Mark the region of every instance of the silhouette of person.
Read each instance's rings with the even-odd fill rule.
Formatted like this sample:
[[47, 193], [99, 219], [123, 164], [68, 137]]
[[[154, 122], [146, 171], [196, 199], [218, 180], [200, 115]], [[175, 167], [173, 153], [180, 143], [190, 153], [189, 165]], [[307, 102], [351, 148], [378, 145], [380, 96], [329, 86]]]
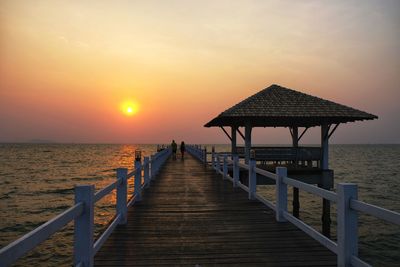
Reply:
[[180, 147], [181, 154], [181, 158], [184, 159], [184, 154], [186, 150], [184, 141], [182, 141]]
[[177, 145], [175, 142], [175, 140], [172, 140], [171, 147], [172, 149], [173, 159], [176, 159]]

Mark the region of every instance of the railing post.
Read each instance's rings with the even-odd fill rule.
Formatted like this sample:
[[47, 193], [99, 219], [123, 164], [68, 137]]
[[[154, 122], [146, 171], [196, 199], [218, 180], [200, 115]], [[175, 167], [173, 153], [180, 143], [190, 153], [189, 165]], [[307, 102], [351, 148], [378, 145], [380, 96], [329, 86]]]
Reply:
[[234, 154], [233, 157], [233, 187], [237, 187], [237, 186], [239, 179], [239, 170], [238, 161], [239, 159], [237, 154]]
[[358, 199], [357, 185], [350, 183], [339, 183], [337, 186], [338, 201], [337, 204], [337, 239], [338, 249], [337, 260], [338, 266], [351, 266], [351, 260], [352, 256], [358, 256], [358, 231], [357, 227], [358, 223], [357, 211], [350, 209], [350, 199]]
[[255, 199], [256, 189], [256, 184], [257, 182], [255, 169], [256, 165], [256, 160], [252, 159], [249, 162], [249, 177], [248, 181], [249, 191], [249, 199], [251, 200]]
[[205, 146], [204, 151], [204, 158], [203, 156], [204, 165], [207, 165], [207, 149]]
[[215, 148], [216, 147], [212, 146], [212, 151], [211, 162], [212, 168], [215, 168]]
[[81, 215], [74, 219], [74, 266], [80, 263], [84, 266], [92, 267], [94, 263], [93, 237], [94, 215], [94, 185], [82, 185], [80, 186], [75, 186], [75, 204], [82, 202], [83, 204], [83, 210]]
[[221, 155], [217, 154], [217, 159], [216, 172], [219, 173], [220, 168], [221, 170], [220, 156]]
[[226, 179], [228, 171], [227, 160], [227, 156], [226, 153], [223, 157], [223, 179]]
[[149, 187], [150, 183], [149, 168], [149, 157], [147, 156], [145, 157], [144, 158], [144, 182], [146, 187]]
[[118, 168], [117, 171], [117, 180], [119, 181], [116, 188], [117, 194], [116, 206], [117, 214], [121, 214], [121, 220], [120, 218], [119, 224], [126, 224], [127, 220], [127, 176], [128, 170], [125, 168]]
[[142, 179], [141, 174], [142, 169], [141, 168], [141, 162], [142, 161], [138, 160], [136, 161], [135, 162], [135, 172], [134, 187], [134, 191], [135, 199], [136, 201], [140, 201], [142, 200], [141, 195], [141, 183]]
[[203, 155], [203, 149], [202, 151], [201, 146], [199, 146], [197, 156], [198, 154], [198, 158], [201, 162], [202, 161]]
[[277, 167], [276, 170], [277, 177], [276, 178], [276, 220], [279, 222], [285, 222], [286, 220], [283, 215], [283, 213], [287, 211], [287, 185], [283, 182], [283, 178], [288, 176], [287, 175], [287, 169], [284, 167]]
[[155, 163], [154, 164], [155, 160], [155, 156], [153, 155], [151, 155], [150, 158], [150, 178], [152, 181], [155, 177], [154, 165]]

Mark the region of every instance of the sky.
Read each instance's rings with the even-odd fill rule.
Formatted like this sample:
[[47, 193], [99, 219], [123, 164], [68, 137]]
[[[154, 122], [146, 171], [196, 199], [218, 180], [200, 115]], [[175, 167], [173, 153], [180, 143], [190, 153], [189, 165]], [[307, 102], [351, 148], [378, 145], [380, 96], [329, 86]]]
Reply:
[[[168, 1], [36, 1], [2, 0], [0, 4], [0, 142], [25, 142], [37, 139], [71, 143], [168, 143], [173, 139], [190, 143], [228, 143], [228, 139], [219, 128], [204, 128], [203, 125], [223, 111], [251, 95], [274, 83], [359, 109], [379, 116], [378, 120], [340, 125], [330, 143], [400, 143], [400, 1], [393, 0], [325, 1], [275, 1], [271, 0]], [[289, 129], [279, 128], [254, 129], [253, 143], [278, 144], [290, 143]], [[319, 128], [314, 128], [302, 138], [304, 143], [320, 143]], [[137, 112], [130, 116], [121, 111], [121, 105], [127, 101], [136, 103]]]

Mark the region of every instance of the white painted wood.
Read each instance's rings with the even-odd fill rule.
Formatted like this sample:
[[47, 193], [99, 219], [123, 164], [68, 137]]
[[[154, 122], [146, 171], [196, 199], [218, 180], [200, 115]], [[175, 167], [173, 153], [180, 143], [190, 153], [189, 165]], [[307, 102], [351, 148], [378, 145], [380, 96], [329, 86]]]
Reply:
[[74, 265], [82, 262], [83, 266], [88, 267], [92, 267], [94, 262], [93, 238], [94, 218], [94, 185], [83, 185], [75, 187], [75, 204], [83, 203], [83, 210], [81, 215], [75, 218], [74, 233]]
[[358, 220], [357, 215], [357, 211], [350, 208], [350, 199], [358, 199], [357, 185], [349, 183], [339, 183], [337, 186], [338, 199], [337, 206], [337, 227], [338, 253], [338, 266], [344, 267], [351, 266], [351, 258], [354, 256], [358, 256], [358, 231], [357, 226]]
[[116, 192], [116, 214], [121, 216], [120, 217], [119, 224], [123, 225], [127, 223], [127, 174], [128, 170], [125, 168], [119, 168], [116, 170], [117, 174], [117, 181], [120, 181], [117, 183]]
[[256, 161], [252, 159], [251, 159], [249, 163], [249, 199], [253, 200], [254, 198], [255, 200], [256, 188], [257, 181], [255, 169], [256, 165]]
[[233, 178], [228, 174], [226, 177], [226, 179], [233, 183]]
[[128, 180], [135, 175], [135, 170], [134, 169], [130, 172], [128, 172], [127, 177]]
[[145, 156], [147, 157], [144, 157], [144, 179], [145, 187], [149, 187], [150, 186], [150, 182], [149, 167], [149, 157]]
[[285, 211], [286, 213], [287, 211], [287, 185], [283, 182], [283, 178], [287, 176], [287, 169], [284, 167], [277, 167], [276, 170], [277, 177], [276, 180], [276, 220], [279, 222], [285, 222], [286, 220], [283, 215]]
[[223, 157], [223, 179], [225, 179], [228, 173], [227, 157], [226, 153]]
[[338, 248], [337, 244], [333, 241], [323, 235], [302, 221], [292, 215], [286, 211], [284, 213], [283, 211], [283, 216], [285, 219], [293, 224], [308, 235], [316, 240], [324, 246], [333, 252], [337, 254]]
[[251, 141], [251, 136], [252, 128], [251, 126], [246, 126], [245, 129], [245, 163], [248, 164], [250, 160]]
[[400, 213], [385, 209], [371, 204], [360, 201], [355, 199], [351, 199], [350, 202], [350, 207], [355, 210], [358, 211], [371, 215], [375, 217], [386, 221], [397, 225], [400, 225]]
[[322, 188], [320, 188], [311, 184], [304, 183], [297, 180], [291, 179], [293, 178], [284, 177], [283, 180], [284, 183], [300, 189], [302, 190], [321, 197], [324, 198], [333, 202], [337, 202], [338, 197], [336, 193]]
[[211, 164], [212, 168], [215, 168], [215, 148], [216, 147], [212, 146], [212, 153]]
[[266, 199], [262, 196], [256, 193], [255, 196], [255, 198], [261, 202], [268, 207], [275, 211], [276, 211], [276, 207], [275, 207], [274, 203]]
[[363, 261], [357, 257], [356, 256], [352, 256], [351, 259], [351, 266], [354, 267], [371, 267], [373, 266]]
[[246, 192], [249, 192], [249, 188], [240, 182], [239, 181], [238, 186]]
[[239, 181], [239, 168], [238, 164], [239, 158], [237, 154], [233, 155], [233, 187], [237, 187], [237, 185]]
[[42, 225], [1, 249], [0, 252], [0, 266], [9, 266], [16, 261], [21, 257], [33, 249], [67, 224], [82, 213], [83, 209], [83, 203], [78, 203], [73, 206]]
[[111, 234], [119, 223], [120, 225], [121, 219], [122, 219], [121, 214], [117, 214], [113, 221], [96, 241], [94, 244], [94, 249], [93, 247], [94, 253], [93, 251], [94, 255], [97, 254], [97, 253], [101, 247]]
[[239, 162], [238, 161], [238, 166], [241, 168], [248, 170], [249, 170], [249, 165]]
[[275, 180], [276, 180], [277, 175], [274, 173], [258, 168], [255, 168], [255, 171], [256, 173], [272, 179]]
[[133, 195], [128, 202], [127, 205], [128, 208], [135, 204], [136, 200], [136, 197]]
[[136, 201], [142, 201], [141, 192], [142, 174], [141, 176], [142, 170], [141, 161], [135, 161], [135, 171], [136, 169], [134, 184], [134, 193]]
[[220, 156], [221, 155], [217, 154], [217, 158], [216, 171], [219, 172], [222, 168], [221, 167]]
[[110, 184], [104, 188], [98, 191], [94, 196], [94, 200], [95, 204], [97, 202], [110, 193], [115, 189], [120, 182], [119, 180], [116, 181]]
[[155, 171], [154, 167], [155, 169], [154, 163], [155, 165], [154, 161], [155, 163], [155, 157], [156, 156], [152, 155], [150, 157], [150, 179], [153, 180], [155, 179]]

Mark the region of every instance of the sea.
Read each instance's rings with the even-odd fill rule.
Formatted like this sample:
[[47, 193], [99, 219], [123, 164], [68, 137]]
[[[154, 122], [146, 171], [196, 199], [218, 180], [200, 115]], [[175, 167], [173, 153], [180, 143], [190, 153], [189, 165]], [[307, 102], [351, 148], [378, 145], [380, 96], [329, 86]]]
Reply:
[[[29, 232], [73, 205], [74, 201], [74, 186], [80, 184], [94, 184], [97, 192], [116, 179], [116, 168], [123, 167], [132, 170], [134, 166], [134, 155], [136, 150], [140, 150], [143, 156], [148, 156], [156, 152], [157, 145], [73, 144], [0, 144], [0, 248]], [[400, 212], [400, 145], [329, 145], [330, 168], [334, 170], [335, 183], [346, 182], [357, 183], [359, 190], [358, 195], [360, 200], [392, 210]], [[400, 226], [395, 226], [367, 215], [359, 215], [359, 257], [374, 266], [400, 266]], [[70, 223], [16, 263], [15, 266], [71, 266], [73, 261], [72, 253], [73, 233], [73, 223]], [[321, 199], [300, 190], [300, 218], [317, 230], [321, 231], [321, 217], [322, 203]], [[95, 238], [105, 229], [115, 213], [115, 193], [112, 193], [96, 204], [95, 211]], [[274, 202], [273, 186], [261, 185], [257, 187], [257, 192]], [[332, 238], [336, 240], [336, 207], [332, 204]], [[229, 145], [214, 145], [217, 152], [229, 151]], [[206, 145], [210, 152], [212, 145]], [[132, 193], [132, 185], [129, 193]], [[291, 194], [289, 189], [289, 199]]]

